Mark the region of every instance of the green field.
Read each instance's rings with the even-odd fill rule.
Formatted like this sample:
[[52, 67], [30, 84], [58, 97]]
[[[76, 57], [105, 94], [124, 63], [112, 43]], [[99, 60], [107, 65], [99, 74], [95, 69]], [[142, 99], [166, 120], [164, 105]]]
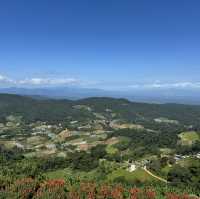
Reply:
[[59, 169], [55, 171], [46, 172], [45, 175], [47, 178], [52, 179], [64, 179], [68, 177], [77, 177], [83, 180], [84, 179], [91, 180], [95, 179], [96, 175], [97, 177], [97, 172], [96, 170], [92, 170], [89, 172], [78, 171], [74, 172], [76, 171], [69, 169], [71, 168], [66, 168], [64, 169]]
[[151, 176], [142, 169], [138, 169], [133, 172], [130, 172], [123, 169], [119, 169], [115, 171], [114, 171], [110, 174], [107, 176], [108, 181], [112, 182], [113, 181], [117, 178], [122, 177], [128, 182], [133, 183], [137, 181], [144, 182], [158, 181], [156, 179]]
[[198, 133], [194, 131], [189, 131], [187, 132], [181, 132], [183, 133], [179, 134], [180, 139], [181, 137], [181, 141], [183, 145], [189, 145], [196, 141], [199, 141], [200, 139], [200, 137]]
[[[128, 182], [132, 183], [137, 182], [149, 182], [156, 181], [158, 180], [154, 178], [147, 173], [142, 169], [137, 169], [136, 171], [132, 172], [127, 171], [123, 169], [118, 169], [112, 172], [113, 173], [108, 174], [106, 181], [111, 182], [115, 181], [118, 178], [123, 178]], [[89, 172], [73, 172], [71, 169], [67, 168], [65, 169], [60, 169], [55, 171], [49, 172], [46, 173], [46, 177], [50, 179], [63, 179], [70, 176], [77, 176], [81, 179], [88, 179], [92, 180], [96, 174], [96, 170], [93, 170]]]
[[44, 175], [50, 179], [62, 179], [68, 174], [72, 174], [72, 171], [69, 169], [59, 169], [59, 170], [47, 172], [47, 173]]

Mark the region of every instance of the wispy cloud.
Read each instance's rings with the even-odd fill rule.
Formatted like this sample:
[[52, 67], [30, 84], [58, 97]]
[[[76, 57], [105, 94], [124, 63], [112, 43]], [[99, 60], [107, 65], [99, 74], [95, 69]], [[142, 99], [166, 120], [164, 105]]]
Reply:
[[80, 81], [78, 79], [74, 78], [45, 78], [37, 77], [33, 78], [17, 79], [10, 78], [6, 76], [2, 75], [0, 75], [0, 86], [46, 86], [63, 85], [70, 85], [79, 84]]
[[75, 84], [79, 82], [80, 81], [74, 78], [30, 78], [32, 79], [28, 79], [20, 80], [19, 79], [18, 84], [23, 85], [29, 84], [30, 85], [56, 85], [71, 84]]
[[136, 89], [200, 89], [200, 82], [181, 82], [169, 83], [153, 82], [155, 83], [141, 84], [135, 84], [129, 85], [129, 88]]
[[142, 90], [161, 89], [159, 90], [166, 89], [199, 89], [200, 91], [200, 81], [198, 82], [185, 81], [181, 82], [165, 82], [157, 81], [149, 83], [139, 83], [131, 84], [121, 83], [103, 82], [105, 83], [99, 82], [92, 82], [82, 81], [78, 79], [74, 78], [62, 77], [52, 77], [44, 78], [40, 77], [26, 78], [16, 79], [5, 76], [0, 74], [0, 87], [7, 87], [12, 86], [25, 87], [56, 86], [75, 85], [83, 87], [103, 88], [104, 89], [110, 88], [110, 87], [115, 90], [119, 89], [120, 90], [125, 90], [129, 89], [136, 90]]
[[6, 76], [0, 74], [0, 84], [15, 84], [16, 82], [12, 79]]

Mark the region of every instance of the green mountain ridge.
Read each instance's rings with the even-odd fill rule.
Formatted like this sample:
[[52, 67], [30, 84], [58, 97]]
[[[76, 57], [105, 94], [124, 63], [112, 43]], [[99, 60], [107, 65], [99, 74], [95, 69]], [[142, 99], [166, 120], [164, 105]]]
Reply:
[[152, 119], [161, 117], [173, 119], [188, 124], [194, 125], [200, 123], [200, 106], [196, 105], [169, 104], [152, 104], [131, 102], [125, 99], [103, 98], [104, 97], [92, 98], [88, 98], [80, 100], [73, 101], [64, 99], [65, 100], [45, 99], [40, 100], [38, 99], [34, 99], [30, 97], [8, 94], [0, 94], [0, 116], [1, 118], [11, 114], [18, 114], [26, 118], [26, 120], [35, 121], [37, 120], [53, 122], [62, 121], [64, 117], [72, 116], [77, 116], [77, 114], [84, 114], [83, 111], [73, 109], [73, 106], [80, 105], [86, 105], [90, 107], [95, 111], [100, 112], [105, 112], [105, 109], [112, 109], [112, 111], [118, 113], [123, 118], [134, 121], [143, 117], [147, 119]]

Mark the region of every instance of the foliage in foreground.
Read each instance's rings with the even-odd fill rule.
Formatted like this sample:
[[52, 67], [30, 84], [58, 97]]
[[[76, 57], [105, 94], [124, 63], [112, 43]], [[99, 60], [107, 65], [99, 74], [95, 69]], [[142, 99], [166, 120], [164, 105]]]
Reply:
[[138, 188], [134, 187], [124, 186], [120, 184], [112, 184], [114, 185], [106, 184], [99, 184], [92, 182], [80, 182], [79, 179], [74, 180], [70, 179], [66, 181], [62, 179], [51, 180], [41, 181], [35, 179], [29, 178], [25, 178], [18, 180], [11, 184], [5, 187], [1, 187], [0, 194], [0, 198], [5, 199], [11, 199], [9, 198], [16, 199], [197, 199], [198, 197], [187, 194], [182, 193], [174, 192], [172, 190], [161, 187], [149, 187], [147, 186], [143, 188]]

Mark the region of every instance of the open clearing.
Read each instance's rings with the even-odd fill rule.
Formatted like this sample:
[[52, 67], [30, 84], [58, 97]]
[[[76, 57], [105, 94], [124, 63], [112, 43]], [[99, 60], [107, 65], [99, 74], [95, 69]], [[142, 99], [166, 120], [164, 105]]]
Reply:
[[179, 135], [179, 136], [181, 139], [182, 144], [185, 145], [190, 145], [194, 143], [196, 141], [200, 140], [200, 137], [197, 132], [193, 131], [189, 131], [187, 132], [183, 132], [180, 134]]
[[110, 174], [108, 175], [107, 179], [112, 182], [113, 181], [117, 178], [121, 177], [125, 177], [123, 178], [128, 182], [132, 183], [140, 181], [141, 182], [146, 182], [157, 181], [157, 179], [156, 179], [150, 175], [145, 171], [142, 169], [138, 169], [133, 172], [130, 172], [123, 169], [119, 169], [115, 171], [114, 171]]
[[59, 169], [55, 171], [46, 172], [45, 176], [49, 178], [50, 179], [64, 179], [68, 176], [69, 177], [77, 177], [81, 179], [93, 180], [95, 178], [96, 174], [97, 171], [95, 169], [90, 171], [91, 172], [77, 171], [73, 171], [73, 170], [69, 168], [64, 168], [66, 169]]

